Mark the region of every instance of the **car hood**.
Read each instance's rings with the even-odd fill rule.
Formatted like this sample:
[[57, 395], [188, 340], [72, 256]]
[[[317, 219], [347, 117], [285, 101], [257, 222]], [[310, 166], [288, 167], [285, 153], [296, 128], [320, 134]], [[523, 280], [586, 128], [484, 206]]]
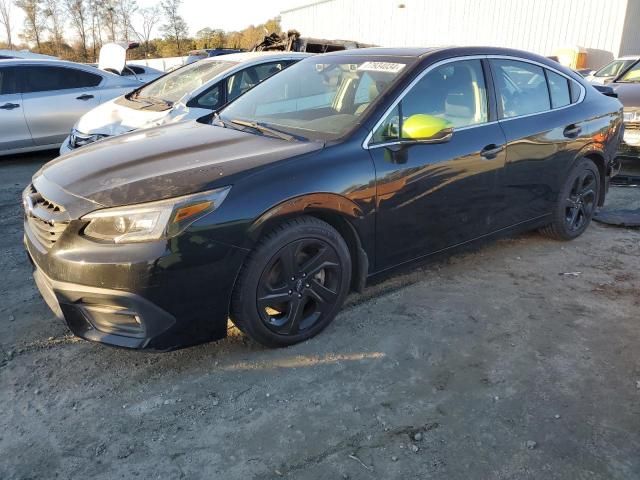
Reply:
[[147, 128], [163, 124], [189, 119], [189, 109], [180, 103], [167, 110], [159, 111], [129, 108], [121, 103], [123, 97], [120, 97], [100, 105], [83, 115], [74, 128], [84, 134], [98, 134], [110, 136], [114, 136], [129, 132], [136, 129]]
[[107, 43], [100, 48], [98, 63], [98, 68], [102, 70], [111, 69], [120, 73], [121, 75], [126, 63], [126, 55], [127, 49], [122, 45], [115, 43]]
[[291, 142], [275, 138], [190, 121], [139, 131], [100, 141], [67, 154], [45, 165], [34, 177], [34, 182], [41, 176], [75, 196], [106, 207], [134, 204], [179, 196], [206, 190], [233, 183], [236, 175], [263, 167], [274, 162], [320, 149], [324, 144], [316, 142]]
[[615, 93], [618, 93], [618, 98], [625, 108], [629, 108], [640, 107], [640, 83], [609, 83], [608, 86], [614, 89]]

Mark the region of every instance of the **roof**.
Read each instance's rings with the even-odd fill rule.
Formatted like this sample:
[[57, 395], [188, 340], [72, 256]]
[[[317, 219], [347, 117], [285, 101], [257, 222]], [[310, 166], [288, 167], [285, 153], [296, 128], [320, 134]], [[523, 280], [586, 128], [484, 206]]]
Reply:
[[426, 54], [442, 49], [437, 47], [403, 47], [399, 48], [377, 47], [366, 47], [368, 48], [350, 49], [326, 53], [325, 55], [367, 55], [409, 57], [419, 57]]
[[275, 59], [282, 58], [304, 58], [310, 56], [311, 54], [302, 52], [270, 51], [265, 51], [261, 52], [244, 52], [228, 54], [214, 57], [210, 57], [200, 60], [200, 62], [220, 61], [243, 62], [260, 59], [266, 57], [270, 58], [275, 56]]
[[49, 59], [33, 58], [14, 58], [10, 59], [0, 59], [3, 65], [12, 64], [20, 65], [21, 64], [44, 65], [49, 65], [72, 66], [78, 68], [94, 68], [87, 64], [83, 64], [75, 62], [62, 60], [54, 58]]

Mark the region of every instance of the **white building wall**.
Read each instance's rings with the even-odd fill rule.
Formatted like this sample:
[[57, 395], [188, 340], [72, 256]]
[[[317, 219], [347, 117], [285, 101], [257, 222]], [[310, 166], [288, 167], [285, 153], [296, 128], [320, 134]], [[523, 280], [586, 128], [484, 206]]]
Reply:
[[[523, 49], [544, 55], [551, 55], [556, 48], [577, 45], [588, 49], [588, 62], [595, 65], [604, 63], [620, 53], [627, 8], [640, 4], [640, 0], [383, 0], [326, 0], [282, 12], [281, 16], [283, 29], [296, 29], [306, 36], [336, 39], [348, 39], [385, 46], [485, 45]], [[626, 50], [635, 48], [640, 54], [640, 36], [635, 33], [627, 38], [631, 45], [625, 45]], [[631, 22], [637, 31], [640, 27], [640, 19]], [[406, 8], [397, 8], [402, 3]]]

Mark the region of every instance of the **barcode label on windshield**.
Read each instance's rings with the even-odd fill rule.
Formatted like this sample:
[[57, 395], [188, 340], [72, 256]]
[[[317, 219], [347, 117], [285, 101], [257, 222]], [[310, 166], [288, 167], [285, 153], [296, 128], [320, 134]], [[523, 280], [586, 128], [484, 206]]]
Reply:
[[366, 62], [361, 65], [358, 68], [359, 71], [373, 71], [393, 73], [397, 73], [402, 70], [406, 65], [401, 63], [383, 62]]

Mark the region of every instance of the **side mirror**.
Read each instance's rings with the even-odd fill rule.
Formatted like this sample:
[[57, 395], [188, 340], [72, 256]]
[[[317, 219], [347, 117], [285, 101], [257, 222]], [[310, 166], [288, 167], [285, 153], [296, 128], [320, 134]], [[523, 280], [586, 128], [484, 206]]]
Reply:
[[417, 143], [441, 143], [448, 142], [453, 137], [453, 129], [449, 122], [441, 118], [430, 115], [420, 114], [414, 114], [402, 122], [401, 142], [406, 144]]
[[604, 95], [607, 96], [614, 98], [618, 98], [618, 95], [612, 87], [603, 85], [593, 85], [596, 90], [597, 90]]

